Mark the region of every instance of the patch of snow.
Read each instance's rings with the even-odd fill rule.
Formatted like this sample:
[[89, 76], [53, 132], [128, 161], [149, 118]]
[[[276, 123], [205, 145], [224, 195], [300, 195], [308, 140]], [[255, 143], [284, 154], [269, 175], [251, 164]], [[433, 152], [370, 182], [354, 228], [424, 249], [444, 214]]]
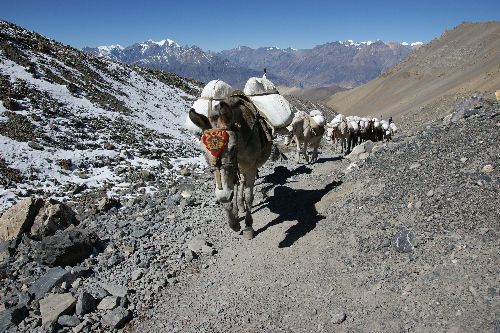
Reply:
[[8, 119], [4, 114], [7, 109], [4, 107], [3, 103], [0, 103], [0, 121], [7, 121]]
[[6, 210], [14, 204], [17, 197], [11, 190], [6, 190], [2, 187], [0, 187], [0, 212], [2, 212]]
[[423, 42], [414, 42], [409, 45], [413, 46], [420, 46], [424, 44]]
[[179, 170], [186, 166], [187, 165], [196, 165], [196, 167], [200, 169], [204, 169], [209, 166], [208, 165], [202, 153], [200, 155], [196, 157], [184, 158], [171, 159], [169, 162], [173, 167], [174, 170]]

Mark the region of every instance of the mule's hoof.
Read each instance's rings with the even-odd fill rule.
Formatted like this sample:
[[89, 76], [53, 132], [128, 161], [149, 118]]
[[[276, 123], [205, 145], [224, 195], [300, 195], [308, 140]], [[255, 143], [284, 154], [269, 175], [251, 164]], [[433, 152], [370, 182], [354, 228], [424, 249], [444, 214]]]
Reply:
[[251, 227], [246, 227], [243, 231], [243, 237], [248, 240], [249, 240], [253, 239], [254, 235], [254, 229]]
[[236, 222], [234, 223], [229, 223], [230, 228], [234, 231], [237, 232], [239, 232], [241, 229], [240, 223]]

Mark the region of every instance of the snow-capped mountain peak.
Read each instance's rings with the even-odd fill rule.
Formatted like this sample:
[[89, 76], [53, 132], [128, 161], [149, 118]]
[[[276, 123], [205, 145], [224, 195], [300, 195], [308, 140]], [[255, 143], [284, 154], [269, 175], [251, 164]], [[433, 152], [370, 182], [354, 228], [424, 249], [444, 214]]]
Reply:
[[152, 44], [157, 45], [161, 47], [167, 46], [168, 47], [180, 47], [180, 45], [174, 41], [170, 39], [167, 38], [159, 41], [155, 41], [150, 39], [146, 42], [149, 44]]

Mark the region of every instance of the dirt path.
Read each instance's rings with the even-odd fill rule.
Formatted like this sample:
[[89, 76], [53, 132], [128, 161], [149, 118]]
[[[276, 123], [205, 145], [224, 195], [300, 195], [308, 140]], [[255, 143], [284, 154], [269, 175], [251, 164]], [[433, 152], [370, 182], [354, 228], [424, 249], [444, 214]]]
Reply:
[[254, 214], [256, 236], [251, 242], [225, 228], [222, 236], [206, 235], [219, 252], [213, 257], [202, 257], [192, 262], [192, 274], [180, 275], [178, 284], [168, 284], [154, 305], [130, 325], [130, 331], [145, 333], [150, 332], [497, 332], [500, 327], [498, 228], [498, 178], [496, 168], [498, 122], [490, 121], [499, 114], [496, 106], [465, 123], [445, 131], [441, 126], [430, 127], [419, 136], [396, 140], [344, 175], [349, 163], [324, 149], [319, 162], [311, 167], [290, 161], [262, 168], [256, 191]]
[[[314, 205], [329, 191], [339, 185], [338, 172], [347, 162], [337, 161], [335, 156], [323, 156], [315, 166], [311, 167], [290, 162], [286, 165], [262, 169], [258, 182], [254, 211], [254, 227], [257, 235], [251, 242], [235, 236], [229, 244], [220, 251], [215, 262], [199, 273], [165, 290], [162, 303], [149, 312], [145, 321], [137, 325], [137, 331], [229, 332], [284, 331], [288, 328], [294, 331], [330, 331], [336, 324], [331, 321], [341, 321], [345, 310], [338, 303], [338, 296], [332, 283], [325, 275], [325, 269], [332, 270], [340, 269], [335, 260], [324, 262], [323, 251], [332, 247], [332, 240], [324, 230], [331, 221], [316, 212]], [[267, 198], [263, 199], [263, 192], [267, 192]]]

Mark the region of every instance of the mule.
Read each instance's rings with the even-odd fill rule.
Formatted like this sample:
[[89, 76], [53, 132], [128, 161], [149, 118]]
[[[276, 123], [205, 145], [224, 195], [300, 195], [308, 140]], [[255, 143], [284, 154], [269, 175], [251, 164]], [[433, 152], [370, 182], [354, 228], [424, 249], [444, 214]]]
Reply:
[[335, 127], [329, 128], [328, 133], [335, 146], [336, 151], [337, 149], [337, 143], [340, 142], [341, 148], [341, 153], [346, 154], [351, 151], [351, 146], [353, 134], [351, 129], [349, 127], [347, 121], [343, 120]]
[[241, 211], [245, 212], [245, 228], [242, 235], [248, 239], [252, 239], [254, 235], [253, 222], [251, 212], [254, 196], [253, 192], [257, 171], [269, 158], [272, 148], [272, 139], [271, 132], [250, 100], [242, 94], [234, 93], [232, 96], [216, 105], [208, 116], [197, 113], [194, 108], [189, 111], [190, 120], [203, 131], [201, 147], [208, 165], [212, 168], [214, 175], [216, 200], [223, 205], [231, 229], [237, 232], [241, 230], [238, 213]]
[[[294, 119], [288, 128], [290, 132], [286, 139], [285, 144], [290, 144], [292, 137], [295, 139], [297, 146], [297, 153], [296, 158], [298, 164], [300, 161], [300, 154], [304, 155], [304, 157], [307, 163], [311, 162], [312, 163], [316, 162], [318, 155], [318, 149], [326, 127], [318, 125], [310, 115], [307, 114], [302, 117]], [[312, 146], [313, 150], [310, 160], [307, 152], [308, 146]]]

